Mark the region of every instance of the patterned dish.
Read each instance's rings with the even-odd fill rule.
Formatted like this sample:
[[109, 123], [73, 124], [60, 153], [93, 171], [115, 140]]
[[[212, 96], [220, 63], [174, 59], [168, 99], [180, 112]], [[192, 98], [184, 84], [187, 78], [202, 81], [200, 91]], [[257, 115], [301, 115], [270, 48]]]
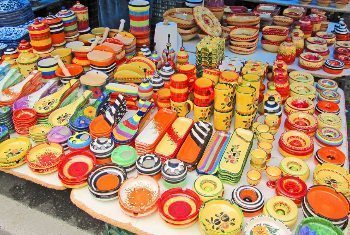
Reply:
[[324, 90], [318, 93], [318, 100], [323, 101], [330, 101], [335, 103], [338, 104], [340, 103], [340, 95], [337, 91], [331, 90]]
[[341, 132], [337, 129], [330, 127], [323, 127], [319, 129], [318, 129], [315, 136], [318, 144], [321, 146], [337, 147], [343, 144], [343, 136]]
[[303, 96], [308, 98], [313, 101], [316, 97], [316, 90], [314, 86], [306, 83], [299, 82], [295, 82], [291, 84], [290, 85], [290, 96]]
[[318, 80], [318, 81], [316, 85], [316, 88], [318, 92], [323, 92], [321, 91], [328, 90], [337, 91], [338, 87], [338, 85], [336, 81], [329, 79], [322, 79]]
[[293, 71], [289, 73], [289, 81], [290, 83], [299, 82], [308, 83], [306, 84], [314, 85], [314, 78], [312, 74], [300, 71]]
[[257, 26], [260, 22], [260, 17], [252, 13], [236, 13], [232, 14], [229, 14], [227, 17], [227, 21], [228, 25], [239, 26]]
[[327, 41], [324, 39], [317, 37], [310, 37], [306, 38], [306, 45], [310, 45], [314, 44], [326, 46], [327, 45]]
[[319, 129], [323, 127], [329, 127], [334, 128], [340, 130], [342, 126], [342, 120], [338, 115], [331, 113], [323, 113], [317, 116], [318, 122], [318, 127]]
[[344, 153], [342, 151], [335, 147], [322, 147], [316, 151], [315, 158], [316, 162], [320, 164], [329, 163], [336, 165], [343, 166], [345, 162], [346, 157]]
[[326, 32], [318, 31], [320, 32], [316, 32], [316, 36], [318, 37], [326, 40], [328, 46], [329, 46], [333, 45], [336, 41], [336, 37], [334, 33]]
[[298, 211], [297, 205], [290, 199], [283, 196], [275, 196], [267, 200], [263, 210], [265, 215], [267, 215], [279, 220], [289, 227], [289, 228], [293, 228], [297, 221]]
[[225, 199], [213, 199], [204, 203], [201, 207], [199, 213], [199, 223], [200, 229], [203, 234], [210, 234], [214, 235], [223, 234], [237, 234], [241, 233], [243, 226], [243, 214], [240, 208], [236, 205]]
[[253, 235], [260, 234], [266, 234], [285, 235], [292, 235], [292, 233], [288, 227], [285, 224], [278, 220], [273, 218], [273, 217], [262, 215], [255, 217], [248, 222], [246, 224], [244, 228], [244, 234], [249, 234]]
[[136, 169], [139, 174], [141, 174], [155, 177], [156, 178], [159, 179], [159, 177], [156, 177], [161, 171], [162, 165], [162, 163], [159, 157], [154, 154], [147, 154], [139, 157], [136, 162]]
[[259, 33], [259, 29], [255, 27], [250, 27], [246, 26], [248, 27], [236, 27], [230, 30], [230, 39], [236, 41], [241, 41], [245, 42], [250, 41], [255, 41], [258, 37]]
[[318, 125], [316, 117], [310, 114], [301, 112], [297, 112], [290, 114], [285, 121], [285, 126], [286, 130], [296, 130], [301, 131], [309, 135], [309, 136], [313, 136], [315, 133], [317, 129]]
[[119, 190], [119, 196], [118, 200], [121, 208], [124, 213], [132, 217], [141, 217], [149, 215], [157, 210], [157, 202], [160, 195], [160, 190], [157, 181], [151, 177], [147, 176], [140, 175], [136, 177], [128, 179], [124, 182]]
[[212, 199], [222, 197], [224, 192], [224, 186], [222, 182], [216, 176], [208, 175], [201, 175], [195, 180], [193, 188], [194, 190], [199, 196], [202, 201], [205, 202]]
[[231, 199], [232, 203], [237, 204], [242, 210], [245, 217], [253, 217], [262, 213], [262, 210], [264, 206], [264, 197], [260, 190], [252, 186], [246, 185], [238, 187], [237, 188], [233, 190]]
[[293, 25], [293, 21], [294, 21], [291, 17], [283, 16], [275, 15], [277, 16], [273, 16], [273, 22], [275, 25], [289, 27], [292, 23]]
[[291, 113], [298, 112], [303, 112], [311, 114], [313, 114], [315, 110], [315, 108], [314, 104], [309, 98], [300, 96], [294, 96], [288, 98], [285, 103], [284, 110], [287, 115], [290, 115]]
[[173, 8], [168, 10], [163, 14], [163, 18], [168, 20], [169, 21], [177, 23], [177, 26], [182, 29], [190, 29], [195, 27], [196, 25], [196, 23], [194, 19], [192, 9], [188, 8]]
[[277, 180], [276, 187], [276, 195], [286, 197], [290, 199], [299, 207], [301, 205], [303, 197], [306, 195], [307, 191], [307, 186], [305, 182], [299, 178], [294, 176], [285, 176]]
[[298, 158], [294, 157], [289, 157], [282, 159], [282, 160], [280, 164], [280, 169], [281, 169], [284, 176], [294, 176], [299, 178], [305, 181], [308, 179], [310, 172], [310, 170], [307, 164], [302, 160]]
[[25, 163], [25, 156], [31, 147], [30, 139], [25, 137], [20, 137], [16, 138], [12, 138], [5, 141], [0, 144], [0, 168], [12, 168], [17, 167]]
[[279, 26], [265, 26], [262, 30], [263, 37], [267, 40], [274, 42], [281, 42], [285, 40], [287, 38], [289, 31], [287, 27]]
[[130, 172], [135, 169], [136, 166], [137, 154], [136, 150], [131, 146], [125, 145], [121, 145], [119, 146], [113, 150], [111, 157], [113, 163], [117, 164], [117, 165], [122, 167], [127, 171], [125, 172]]
[[213, 13], [207, 8], [199, 6], [197, 6], [193, 8], [193, 16], [195, 20], [197, 25], [207, 34], [211, 36], [217, 37], [221, 36], [222, 32], [221, 24], [220, 23]]
[[320, 54], [309, 52], [305, 52], [301, 54], [299, 58], [299, 66], [304, 69], [309, 70], [317, 70], [321, 69], [324, 63], [324, 59]]
[[279, 140], [279, 151], [283, 157], [297, 157], [303, 159], [307, 159], [313, 154], [314, 148], [314, 144], [312, 139], [308, 135], [303, 132], [292, 130], [291, 131], [287, 131], [282, 134]]
[[344, 67], [344, 63], [342, 61], [335, 59], [327, 59], [324, 64], [323, 66], [323, 70], [328, 73], [333, 74], [341, 74], [343, 71]]
[[329, 220], [318, 217], [308, 217], [310, 218], [305, 218], [301, 221], [296, 229], [296, 235], [301, 235], [307, 233], [307, 234], [311, 232], [312, 233], [316, 232], [317, 233], [321, 233], [331, 235], [340, 235], [344, 234], [342, 230], [332, 224]]
[[172, 184], [176, 184], [181, 182], [184, 181], [187, 175], [187, 168], [185, 164], [181, 161], [177, 159], [168, 159], [163, 165], [161, 170], [162, 176], [165, 182]]

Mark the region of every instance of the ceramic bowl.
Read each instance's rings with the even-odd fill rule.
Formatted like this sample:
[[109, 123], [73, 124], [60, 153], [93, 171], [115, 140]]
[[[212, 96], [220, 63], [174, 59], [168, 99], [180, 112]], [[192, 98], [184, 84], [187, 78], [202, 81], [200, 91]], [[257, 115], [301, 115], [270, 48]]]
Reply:
[[328, 73], [333, 74], [337, 74], [337, 75], [342, 73], [344, 68], [344, 62], [341, 61], [336, 59], [327, 59], [324, 64], [323, 66], [323, 70]]
[[307, 52], [305, 52], [301, 54], [299, 58], [299, 66], [304, 69], [309, 70], [318, 70], [322, 68], [324, 61], [324, 57], [317, 53]]
[[296, 229], [296, 233], [297, 235], [301, 235], [305, 230], [312, 231], [322, 231], [322, 233], [329, 234], [339, 235], [343, 234], [343, 231], [338, 227], [333, 225], [329, 220], [318, 217], [308, 217], [310, 218], [305, 218], [299, 223], [297, 228]]
[[258, 40], [258, 38], [254, 40], [249, 42], [245, 41], [235, 41], [231, 40], [230, 43], [230, 47], [240, 48], [244, 49], [257, 48], [259, 38]]
[[327, 46], [327, 41], [325, 39], [317, 37], [308, 37], [307, 39], [306, 37], [305, 43], [306, 41], [306, 46], [314, 44], [325, 46]]
[[306, 83], [297, 82], [293, 82], [295, 83], [290, 84], [290, 96], [293, 97], [293, 96], [304, 97], [308, 98], [313, 101], [316, 97], [316, 90], [314, 86]]
[[257, 170], [256, 170], [252, 169], [254, 170], [249, 170], [247, 173], [247, 183], [248, 181], [249, 185], [254, 186], [258, 185], [260, 183], [262, 176], [261, 177], [261, 172]]
[[141, 217], [149, 215], [157, 210], [157, 202], [159, 198], [160, 194], [160, 189], [158, 184], [156, 180], [149, 176], [138, 175], [137, 177], [128, 179], [124, 182], [119, 190], [119, 195], [118, 200], [122, 210], [124, 213], [132, 217]]
[[267, 201], [264, 208], [264, 214], [272, 217], [281, 221], [290, 228], [293, 228], [296, 222], [297, 222], [298, 210], [297, 206], [291, 199], [281, 196], [275, 196], [267, 200]]
[[286, 8], [283, 12], [283, 15], [286, 16], [287, 16], [294, 19], [294, 20], [298, 20], [301, 19], [305, 12], [305, 9], [301, 7], [290, 7]]
[[315, 157], [315, 159], [316, 163], [320, 164], [329, 163], [340, 166], [343, 166], [345, 162], [346, 158], [345, 154], [340, 150], [336, 147], [321, 147], [321, 148], [317, 150], [314, 157]]
[[257, 48], [257, 46], [252, 47], [248, 48], [243, 48], [239, 46], [233, 46], [229, 45], [229, 50], [237, 54], [244, 55], [249, 55], [255, 52]]
[[339, 147], [343, 142], [343, 137], [342, 133], [338, 130], [334, 128], [330, 127], [323, 127], [319, 129], [318, 129], [316, 133], [316, 139], [317, 143], [321, 146], [326, 146]]
[[318, 122], [318, 127], [319, 129], [323, 127], [329, 127], [334, 128], [338, 130], [340, 130], [342, 126], [342, 118], [337, 115], [330, 113], [324, 113], [317, 116]]
[[299, 131], [291, 130], [292, 131], [287, 131], [282, 134], [279, 140], [279, 151], [283, 157], [297, 157], [303, 159], [307, 159], [313, 154], [314, 148], [314, 144], [312, 139], [308, 135], [304, 133]]
[[198, 32], [199, 32], [199, 28], [197, 27], [192, 27], [194, 28], [186, 29], [182, 29], [178, 28], [178, 31], [181, 36], [181, 37], [184, 41], [188, 41], [196, 37]]
[[161, 172], [162, 172], [162, 177], [166, 182], [171, 183], [178, 183], [184, 181], [187, 175], [187, 170], [188, 172], [186, 165], [181, 161], [177, 159], [169, 159], [163, 164]]
[[295, 82], [299, 82], [306, 83], [312, 85], [314, 85], [314, 78], [312, 74], [306, 72], [298, 71], [291, 71], [289, 74], [289, 80], [290, 84]]
[[280, 168], [282, 171], [283, 176], [294, 176], [299, 178], [305, 181], [309, 178], [310, 172], [310, 170], [307, 164], [301, 159], [294, 157], [289, 157], [282, 159], [282, 161], [280, 163]]
[[273, 23], [278, 26], [283, 26], [288, 27], [292, 25], [294, 21], [293, 18], [285, 16], [281, 16], [275, 15], [277, 16], [273, 16]]
[[276, 195], [286, 197], [290, 199], [299, 207], [300, 207], [304, 196], [306, 195], [307, 191], [307, 186], [305, 182], [299, 178], [298, 177], [290, 176], [285, 176], [277, 180], [276, 187]]
[[37, 62], [38, 70], [42, 73], [42, 77], [45, 79], [51, 79], [56, 78], [56, 76], [55, 72], [58, 67], [58, 65], [57, 61], [53, 58], [49, 57], [50, 58], [45, 58], [40, 60]]
[[196, 26], [196, 24], [193, 15], [192, 9], [188, 8], [173, 8], [168, 10], [163, 14], [163, 18], [166, 19], [171, 22], [175, 22], [180, 29], [190, 29]]
[[334, 104], [339, 104], [341, 99], [340, 95], [337, 91], [331, 90], [324, 90], [320, 92], [319, 92], [317, 97], [319, 101], [328, 101], [336, 103]]
[[233, 190], [231, 198], [232, 203], [233, 203], [239, 206], [242, 210], [245, 217], [252, 217], [261, 214], [264, 204], [264, 197], [260, 190], [252, 186], [245, 185], [237, 187]]
[[283, 26], [265, 26], [262, 30], [263, 37], [267, 40], [274, 42], [280, 42], [284, 41], [287, 37], [289, 32], [288, 28]]
[[291, 114], [286, 118], [285, 125], [286, 130], [296, 130], [301, 131], [309, 135], [309, 136], [313, 136], [315, 133], [318, 127], [318, 125], [316, 117], [310, 114], [301, 112], [296, 112]]
[[136, 165], [137, 155], [136, 149], [132, 147], [127, 145], [121, 145], [114, 149], [111, 155], [112, 162], [122, 167], [127, 171], [125, 172], [129, 172], [135, 169]]
[[330, 52], [326, 44], [322, 45], [318, 44], [309, 44], [307, 45], [306, 46], [306, 52], [308, 52], [315, 53], [320, 55], [325, 59], [327, 59], [330, 53]]
[[202, 201], [205, 202], [212, 199], [222, 197], [224, 192], [224, 186], [220, 179], [215, 176], [211, 175], [200, 175], [195, 181], [193, 187], [194, 191], [198, 194]]
[[87, 132], [77, 132], [68, 138], [67, 144], [71, 151], [80, 150], [89, 150], [90, 142], [91, 144], [92, 139], [89, 133]]
[[286, 100], [284, 110], [287, 115], [290, 115], [291, 113], [298, 112], [302, 112], [306, 113], [313, 114], [315, 110], [315, 108], [314, 104], [309, 98], [301, 96], [292, 96], [294, 97], [290, 97]]
[[139, 157], [136, 162], [136, 169], [139, 174], [154, 176], [160, 173], [161, 171], [162, 163], [160, 159], [157, 155], [153, 154], [147, 154]]
[[331, 79], [320, 79], [317, 81], [316, 88], [319, 93], [325, 90], [328, 90], [337, 91], [338, 87], [338, 86], [337, 82]]
[[107, 67], [111, 65], [115, 62], [115, 53], [113, 52], [97, 50], [93, 50], [87, 54], [87, 57], [90, 61], [91, 65], [93, 65], [99, 67]]
[[84, 35], [80, 35], [78, 39], [80, 41], [84, 43], [84, 45], [88, 46], [92, 44], [88, 41], [91, 39], [97, 37], [93, 34], [82, 34]]
[[82, 66], [74, 64], [67, 64], [66, 67], [70, 73], [72, 75], [70, 76], [65, 76], [61, 68], [58, 68], [56, 71], [56, 75], [61, 81], [64, 84], [68, 83], [71, 79], [79, 79], [79, 77], [83, 74], [84, 70]]
[[333, 102], [329, 101], [318, 101], [316, 105], [315, 110], [317, 115], [323, 113], [332, 113], [338, 115], [339, 115], [340, 110], [339, 105]]
[[230, 39], [234, 41], [241, 41], [245, 42], [254, 41], [258, 38], [259, 34], [259, 28], [253, 27], [238, 27], [231, 29], [230, 35]]
[[227, 19], [226, 18], [228, 25], [235, 26], [255, 26], [260, 23], [260, 17], [252, 13], [236, 13], [232, 14], [228, 14]]
[[261, 45], [264, 50], [274, 53], [277, 53], [280, 45], [282, 43], [280, 42], [275, 42], [263, 39], [261, 41]]
[[316, 37], [321, 38], [325, 40], [326, 40], [328, 46], [329, 46], [333, 45], [336, 41], [336, 37], [334, 33], [326, 32], [325, 32], [319, 31], [321, 32], [316, 32]]
[[244, 234], [253, 234], [257, 233], [258, 234], [262, 232], [268, 232], [271, 228], [279, 234], [288, 235], [292, 235], [291, 231], [284, 223], [277, 219], [265, 215], [261, 215], [253, 218], [248, 222], [246, 224], [244, 228]]

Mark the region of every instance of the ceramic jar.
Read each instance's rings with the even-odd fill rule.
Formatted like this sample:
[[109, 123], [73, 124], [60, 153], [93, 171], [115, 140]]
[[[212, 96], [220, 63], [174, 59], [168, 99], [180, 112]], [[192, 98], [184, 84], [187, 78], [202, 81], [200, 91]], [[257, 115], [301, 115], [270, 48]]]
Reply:
[[72, 49], [70, 48], [58, 48], [54, 50], [50, 53], [53, 57], [57, 55], [59, 56], [64, 64], [71, 64], [72, 62]]
[[150, 84], [152, 85], [154, 91], [158, 91], [159, 89], [163, 88], [164, 84], [164, 82], [162, 78], [161, 78], [157, 72], [156, 71], [150, 80]]
[[261, 81], [259, 75], [255, 74], [246, 74], [242, 76], [242, 85], [250, 85], [252, 86], [256, 89], [257, 93], [256, 91], [255, 97], [257, 101], [259, 97], [259, 93], [258, 91], [260, 91]]
[[294, 63], [296, 56], [296, 44], [295, 46], [291, 39], [292, 38], [287, 38], [286, 41], [282, 42], [278, 50], [278, 55], [281, 55], [281, 59], [287, 63], [289, 65]]
[[307, 38], [311, 36], [312, 34], [313, 27], [311, 21], [308, 17], [302, 17], [299, 21], [300, 29], [302, 30], [304, 34], [304, 38]]
[[238, 83], [239, 75], [239, 74], [234, 71], [226, 70], [228, 71], [222, 71], [220, 76], [219, 81], [221, 83], [229, 83], [234, 85]]
[[219, 83], [215, 85], [214, 92], [215, 96], [214, 97], [214, 106], [215, 110], [219, 111], [226, 112], [232, 111], [234, 103], [234, 86], [230, 84], [226, 83]]
[[58, 67], [58, 65], [57, 60], [51, 57], [47, 57], [49, 58], [44, 58], [40, 60], [37, 62], [38, 70], [42, 72], [42, 78], [45, 79], [52, 79], [56, 78], [55, 70], [56, 71]]
[[289, 96], [290, 94], [290, 87], [289, 83], [288, 76], [284, 76], [281, 74], [276, 77], [274, 77], [274, 84], [277, 92], [281, 95], [282, 101], [283, 104]]
[[89, 22], [89, 20], [88, 7], [85, 6], [78, 1], [76, 3], [71, 9], [75, 14], [77, 16], [77, 20], [78, 28], [79, 33], [85, 33], [89, 31], [90, 31]]
[[25, 77], [27, 77], [33, 70], [37, 69], [37, 62], [39, 58], [39, 55], [29, 52], [25, 51], [22, 53], [21, 53], [17, 60], [17, 63], [19, 67], [21, 74]]
[[278, 104], [280, 104], [282, 103], [282, 99], [281, 96], [276, 89], [275, 86], [274, 82], [268, 82], [267, 86], [267, 90], [265, 94], [264, 93], [263, 101], [259, 104], [259, 108], [258, 110], [260, 114], [264, 114], [264, 104], [268, 99], [271, 96], [273, 96], [275, 100]]
[[31, 44], [35, 52], [42, 53], [48, 53], [53, 50], [51, 37], [50, 30], [49, 26], [41, 22], [37, 19], [36, 19], [32, 25], [28, 26], [29, 36], [30, 36]]
[[179, 52], [177, 53], [176, 58], [177, 67], [179, 67], [180, 66], [188, 63], [189, 57], [188, 53], [186, 52], [184, 47], [181, 47]]
[[276, 102], [274, 97], [272, 96], [270, 96], [267, 101], [266, 100], [264, 104], [265, 124], [267, 124], [270, 128], [270, 133], [275, 134], [277, 133], [281, 122], [282, 110], [282, 109], [279, 103]]
[[157, 51], [154, 51], [150, 57], [148, 58], [156, 65], [157, 69], [160, 69], [162, 65], [162, 60], [160, 56], [161, 55], [158, 55]]
[[22, 40], [21, 41], [18, 46], [17, 49], [18, 52], [21, 53], [25, 51], [32, 52], [33, 49], [30, 43], [24, 39]]
[[303, 52], [304, 48], [304, 37], [299, 35], [299, 34], [300, 33], [296, 32], [292, 34], [292, 41], [296, 48], [296, 57], [299, 57], [302, 52]]
[[337, 41], [348, 41], [350, 38], [350, 34], [348, 29], [346, 23], [345, 23], [343, 18], [340, 18], [338, 23], [334, 26], [334, 32], [336, 36]]
[[64, 29], [62, 19], [53, 15], [49, 15], [42, 21], [49, 26], [51, 35], [52, 45], [55, 47], [61, 46], [65, 44], [66, 43]]
[[80, 77], [80, 83], [83, 85], [84, 89], [84, 90], [88, 90], [92, 91], [92, 98], [95, 99], [99, 98], [102, 94], [103, 90], [104, 91], [106, 83], [108, 82], [108, 75], [100, 71], [96, 70], [91, 70], [89, 71]]
[[63, 23], [66, 41], [70, 41], [69, 42], [77, 40], [79, 36], [77, 21], [77, 18], [74, 12], [63, 8], [63, 9], [56, 14], [56, 16], [62, 19]]
[[160, 108], [170, 108], [171, 106], [171, 93], [169, 88], [162, 88], [158, 90], [157, 93], [154, 93], [153, 98], [155, 101], [159, 109]]
[[149, 21], [150, 5], [148, 1], [142, 0], [131, 0], [128, 5], [130, 21], [130, 33], [133, 34], [136, 38], [136, 46], [141, 49], [142, 45], [146, 45], [149, 46], [150, 42], [149, 35], [150, 34]]
[[299, 37], [305, 38], [304, 32], [301, 30], [300, 25], [296, 25], [292, 31], [292, 35], [297, 34], [298, 34]]

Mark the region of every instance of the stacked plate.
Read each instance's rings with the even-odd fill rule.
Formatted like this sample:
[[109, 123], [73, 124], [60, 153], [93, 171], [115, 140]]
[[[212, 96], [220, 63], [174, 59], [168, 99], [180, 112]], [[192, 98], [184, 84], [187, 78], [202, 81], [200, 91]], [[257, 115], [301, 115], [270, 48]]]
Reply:
[[198, 195], [193, 191], [189, 189], [174, 188], [166, 191], [162, 194], [159, 200], [159, 206], [158, 204], [159, 214], [166, 223], [176, 227], [177, 228], [187, 227], [191, 225], [196, 222], [198, 215], [202, 202]]
[[234, 189], [232, 193], [232, 200], [231, 198], [232, 203], [237, 204], [242, 210], [245, 217], [252, 217], [262, 213], [262, 212], [264, 205], [264, 197], [260, 190], [252, 186], [247, 185], [243, 185]]
[[96, 164], [96, 160], [95, 156], [91, 153], [86, 151], [80, 152], [72, 152], [64, 156], [60, 162], [58, 166], [58, 177], [61, 181], [64, 186], [68, 188], [79, 188], [85, 186], [87, 183], [88, 176]]
[[302, 208], [304, 217], [320, 217], [328, 220], [334, 225], [338, 227], [343, 230], [347, 227], [348, 222], [349, 206], [349, 201], [342, 193], [336, 192], [336, 190], [328, 186], [315, 185], [310, 187], [304, 198], [302, 202]]
[[139, 174], [151, 176], [158, 180], [161, 176], [161, 173], [162, 163], [160, 159], [157, 155], [151, 154], [148, 154], [141, 156], [137, 159], [136, 164], [136, 169]]
[[111, 163], [111, 155], [114, 148], [114, 141], [109, 138], [101, 137], [93, 140], [90, 144], [90, 151], [95, 155], [97, 164]]
[[47, 135], [47, 139], [49, 143], [56, 143], [61, 145], [64, 149], [66, 152], [68, 149], [67, 141], [72, 134], [71, 130], [68, 127], [64, 126], [58, 126], [52, 128]]
[[28, 135], [29, 133], [29, 128], [37, 124], [37, 117], [36, 113], [34, 109], [26, 108], [22, 108], [24, 109], [19, 109], [14, 111], [13, 114], [13, 121], [15, 128], [16, 132], [21, 135]]
[[76, 133], [70, 136], [67, 142], [68, 147], [70, 151], [83, 151], [91, 149], [89, 147], [92, 140], [92, 139], [89, 133], [87, 132], [76, 132]]
[[10, 138], [10, 135], [7, 127], [5, 126], [7, 125], [2, 125], [1, 123], [0, 128], [0, 143], [1, 143]]
[[0, 27], [9, 26], [16, 26], [25, 24], [29, 21], [33, 19], [34, 19], [34, 14], [32, 10], [30, 1], [28, 0], [3, 0], [5, 1], [1, 1], [0, 8]]
[[36, 143], [42, 143], [47, 142], [47, 136], [50, 131], [52, 128], [50, 125], [46, 124], [37, 124], [39, 125], [35, 125], [29, 128], [29, 135], [32, 140]]
[[163, 165], [161, 170], [163, 181], [164, 179], [164, 184], [167, 188], [171, 188], [181, 186], [186, 183], [185, 182], [188, 170], [185, 164], [181, 161], [177, 159], [168, 159]]
[[17, 48], [17, 47], [20, 42], [20, 41], [24, 39], [29, 40], [29, 34], [27, 29], [25, 29], [17, 27], [0, 27], [0, 43], [4, 43], [5, 44], [9, 47]]
[[14, 132], [14, 125], [12, 119], [12, 109], [8, 106], [2, 106], [4, 107], [0, 107], [0, 125], [5, 125], [7, 127], [10, 134]]
[[126, 172], [130, 172], [136, 168], [136, 161], [138, 157], [137, 154], [136, 150], [132, 147], [127, 145], [123, 145], [114, 149], [111, 156], [112, 162], [116, 164], [126, 170]]
[[25, 162], [25, 156], [31, 147], [30, 139], [25, 137], [19, 137], [17, 138], [13, 138], [6, 140], [0, 144], [0, 168], [6, 168], [4, 169], [13, 168], [23, 165]]
[[89, 190], [94, 197], [101, 200], [112, 200], [118, 198], [118, 192], [122, 184], [127, 178], [126, 171], [122, 168], [112, 163], [106, 163], [108, 164], [99, 165], [94, 167], [88, 177], [87, 181]]
[[300, 207], [302, 201], [304, 196], [306, 195], [307, 190], [307, 186], [305, 182], [299, 178], [298, 177], [290, 176], [283, 176], [283, 177], [278, 180], [277, 179], [276, 188], [276, 195], [281, 196], [283, 196], [289, 198], [299, 207]]
[[57, 171], [57, 167], [60, 161], [64, 154], [64, 151], [61, 145], [54, 143], [44, 143], [37, 145], [31, 149], [30, 150], [26, 156], [26, 161], [29, 167], [34, 173], [39, 174], [49, 174], [54, 172]]

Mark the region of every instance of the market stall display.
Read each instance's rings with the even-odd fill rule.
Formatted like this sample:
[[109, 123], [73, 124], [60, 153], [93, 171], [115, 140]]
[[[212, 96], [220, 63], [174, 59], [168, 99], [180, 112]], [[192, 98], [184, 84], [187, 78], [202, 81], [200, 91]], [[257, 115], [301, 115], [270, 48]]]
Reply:
[[[17, 50], [9, 48], [5, 50], [0, 70], [0, 170], [57, 189], [72, 188], [71, 199], [76, 205], [97, 218], [137, 233], [158, 234], [225, 234], [256, 233], [276, 231], [280, 234], [302, 233], [306, 228], [313, 230], [316, 223], [322, 223], [325, 229], [337, 226], [333, 231], [344, 230], [348, 222], [350, 186], [348, 163], [346, 125], [344, 106], [345, 95], [333, 79], [349, 74], [348, 63], [350, 52], [348, 47], [349, 31], [342, 18], [330, 34], [327, 19], [313, 12], [307, 16], [303, 8], [289, 7], [279, 15], [279, 7], [262, 3], [251, 13], [245, 12], [244, 8], [233, 8], [234, 12], [223, 15], [222, 1], [205, 1], [206, 8], [193, 1], [193, 9], [185, 8], [169, 9], [164, 15], [165, 19], [179, 24], [175, 28], [187, 42], [179, 48], [172, 48], [169, 32], [162, 32], [168, 39], [166, 46], [158, 53], [150, 50], [149, 1], [133, 0], [128, 5], [131, 22], [130, 32], [124, 31], [124, 20], [118, 30], [101, 27], [89, 30], [87, 9], [78, 2], [71, 10], [62, 9], [55, 17], [49, 16], [42, 21], [36, 20], [28, 27], [31, 46], [23, 40]], [[322, 215], [324, 221], [312, 220], [315, 215]], [[334, 208], [325, 207], [328, 201], [338, 205]], [[198, 35], [201, 40], [190, 40]], [[324, 77], [316, 82], [314, 77]]]

